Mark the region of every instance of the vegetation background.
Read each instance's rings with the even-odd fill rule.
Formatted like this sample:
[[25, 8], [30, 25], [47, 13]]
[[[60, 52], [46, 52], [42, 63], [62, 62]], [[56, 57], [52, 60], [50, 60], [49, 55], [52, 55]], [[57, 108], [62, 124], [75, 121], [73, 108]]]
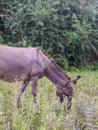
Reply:
[[71, 110], [64, 112], [64, 105], [66, 106], [67, 104], [67, 100], [65, 100], [64, 104], [60, 104], [58, 98], [55, 93], [55, 87], [50, 81], [45, 78], [43, 78], [38, 82], [37, 104], [35, 105], [32, 99], [31, 91], [31, 87], [29, 84], [21, 99], [21, 108], [18, 110], [16, 106], [16, 100], [19, 87], [22, 83], [21, 82], [10, 84], [0, 81], [0, 130], [98, 130], [98, 71], [78, 71], [76, 72], [68, 72], [67, 74], [71, 77], [78, 75], [80, 72], [82, 77], [75, 86], [74, 88], [75, 94], [74, 96]]
[[[0, 44], [12, 46], [23, 47], [40, 47], [54, 58], [61, 67], [67, 70], [73, 70], [66, 73], [72, 77], [81, 74], [82, 77], [77, 84], [74, 89], [75, 91], [75, 95], [73, 100], [72, 109], [69, 111], [64, 112], [64, 104], [66, 107], [66, 99], [63, 105], [59, 105], [57, 97], [55, 93], [55, 87], [45, 78], [41, 79], [38, 84], [38, 88], [37, 105], [33, 104], [32, 106], [32, 98], [29, 85], [26, 91], [22, 96], [21, 105], [22, 105], [19, 111], [16, 106], [16, 102], [17, 92], [21, 83], [10, 84], [0, 81], [0, 130], [98, 130], [98, 0], [0, 0]], [[77, 68], [83, 68], [82, 71]]]
[[57, 62], [61, 67], [68, 69], [69, 65], [70, 66], [78, 67], [87, 66], [93, 63], [96, 67], [97, 66], [96, 61], [98, 61], [98, 0], [1, 0], [0, 5], [0, 44], [6, 44], [10, 46], [21, 46], [25, 47], [30, 46], [37, 46], [42, 48], [50, 54]]

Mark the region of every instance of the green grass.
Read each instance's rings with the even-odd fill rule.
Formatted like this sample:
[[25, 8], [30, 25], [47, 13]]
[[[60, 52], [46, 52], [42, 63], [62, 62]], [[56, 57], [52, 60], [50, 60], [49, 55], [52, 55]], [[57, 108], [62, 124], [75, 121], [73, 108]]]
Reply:
[[31, 88], [30, 83], [26, 90], [22, 96], [21, 101], [21, 106], [20, 110], [17, 109], [16, 104], [16, 100], [18, 91], [21, 84], [21, 82], [19, 83], [8, 83], [1, 81], [0, 82], [0, 130], [98, 130], [98, 71], [78, 71], [76, 72], [68, 72], [68, 75], [72, 77], [77, 75], [81, 75], [82, 77], [74, 87], [75, 93], [71, 110], [69, 111], [64, 112], [64, 105], [66, 105], [66, 101], [61, 105], [58, 100], [58, 98], [55, 93], [55, 87], [48, 79], [44, 78], [40, 79], [38, 83], [37, 104], [35, 105], [32, 98], [31, 92]]

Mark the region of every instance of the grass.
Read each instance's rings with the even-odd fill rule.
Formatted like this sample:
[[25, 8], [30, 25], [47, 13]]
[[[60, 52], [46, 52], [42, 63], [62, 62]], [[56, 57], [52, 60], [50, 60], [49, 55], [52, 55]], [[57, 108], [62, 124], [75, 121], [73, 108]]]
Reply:
[[64, 105], [66, 105], [66, 101], [61, 105], [58, 100], [58, 98], [55, 93], [55, 87], [48, 79], [44, 78], [40, 79], [38, 83], [37, 104], [35, 105], [32, 98], [31, 91], [31, 86], [29, 85], [26, 90], [22, 96], [21, 101], [21, 106], [20, 110], [17, 109], [16, 104], [16, 100], [18, 91], [21, 84], [21, 82], [17, 83], [8, 83], [1, 81], [0, 82], [0, 130], [98, 130], [98, 71], [79, 71], [75, 72], [68, 72], [68, 75], [72, 77], [77, 75], [81, 75], [82, 77], [75, 86], [74, 88], [75, 92], [75, 97], [74, 95], [72, 107], [70, 111], [64, 112]]

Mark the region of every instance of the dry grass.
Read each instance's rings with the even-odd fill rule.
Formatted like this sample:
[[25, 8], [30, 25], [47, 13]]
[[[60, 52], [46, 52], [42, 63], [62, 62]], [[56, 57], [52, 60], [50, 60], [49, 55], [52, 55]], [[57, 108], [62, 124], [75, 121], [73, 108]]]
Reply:
[[31, 86], [29, 85], [26, 90], [26, 92], [22, 95], [21, 104], [21, 109], [19, 110], [17, 109], [16, 104], [16, 99], [18, 90], [21, 83], [15, 83], [11, 84], [0, 81], [0, 130], [98, 130], [98, 71], [96, 72], [92, 72], [88, 71], [82, 72], [78, 71], [80, 72], [69, 72], [69, 75], [71, 75], [71, 77], [75, 75], [79, 75], [79, 73], [82, 77], [77, 84], [74, 89], [75, 89], [75, 95], [73, 99], [73, 103], [72, 108], [70, 111], [64, 112], [64, 104], [66, 104], [66, 100], [63, 105], [59, 104], [58, 98], [56, 96], [55, 92], [55, 88], [50, 81], [45, 78], [41, 79], [38, 84], [38, 89], [37, 104], [35, 105], [32, 100], [31, 90]]

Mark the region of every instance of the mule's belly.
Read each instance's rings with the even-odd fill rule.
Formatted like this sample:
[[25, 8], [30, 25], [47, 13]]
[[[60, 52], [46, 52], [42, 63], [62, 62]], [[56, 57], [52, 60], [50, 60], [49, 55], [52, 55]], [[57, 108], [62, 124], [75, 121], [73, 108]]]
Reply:
[[13, 82], [21, 80], [25, 80], [27, 77], [28, 76], [24, 73], [20, 74], [22, 73], [8, 73], [0, 75], [0, 79], [8, 82]]
[[0, 68], [0, 79], [8, 82], [13, 82], [21, 80], [24, 80], [28, 78], [29, 70], [28, 68], [24, 68], [19, 66], [15, 68], [16, 67], [11, 66], [13, 67], [11, 67], [7, 68], [9, 67], [5, 68]]
[[2, 75], [1, 75], [0, 79], [8, 82], [13, 82], [26, 79], [27, 77], [27, 75], [23, 74], [18, 75], [20, 74], [4, 74]]

